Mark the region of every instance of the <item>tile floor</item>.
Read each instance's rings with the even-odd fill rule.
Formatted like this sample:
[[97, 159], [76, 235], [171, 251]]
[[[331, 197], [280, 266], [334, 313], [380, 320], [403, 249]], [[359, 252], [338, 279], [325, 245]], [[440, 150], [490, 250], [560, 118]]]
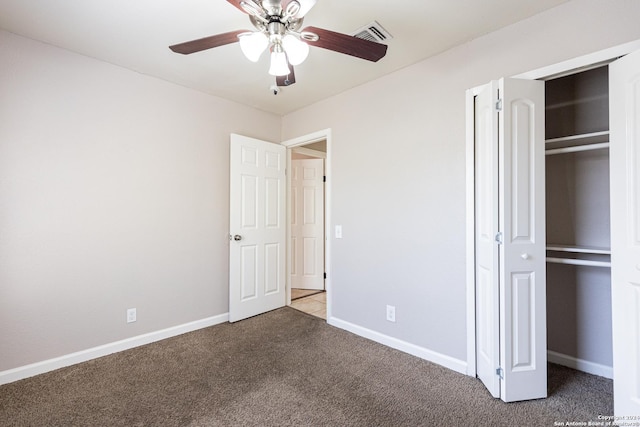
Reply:
[[[293, 308], [306, 313], [326, 320], [326, 292], [321, 292], [306, 296], [301, 297], [292, 301], [290, 306]], [[292, 299], [299, 295], [304, 295], [304, 292], [298, 292], [303, 290], [292, 289]]]

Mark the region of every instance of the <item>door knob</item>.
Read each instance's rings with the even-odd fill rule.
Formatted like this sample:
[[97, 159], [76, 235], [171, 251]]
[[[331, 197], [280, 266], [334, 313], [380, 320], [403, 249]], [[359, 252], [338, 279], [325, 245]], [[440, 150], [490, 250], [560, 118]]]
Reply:
[[525, 253], [524, 253], [520, 255], [522, 256], [520, 257], [524, 260], [530, 259], [528, 258], [530, 257], [529, 254]]
[[242, 240], [242, 236], [241, 235], [237, 235], [237, 234], [233, 236], [233, 238], [235, 241], [239, 241]]

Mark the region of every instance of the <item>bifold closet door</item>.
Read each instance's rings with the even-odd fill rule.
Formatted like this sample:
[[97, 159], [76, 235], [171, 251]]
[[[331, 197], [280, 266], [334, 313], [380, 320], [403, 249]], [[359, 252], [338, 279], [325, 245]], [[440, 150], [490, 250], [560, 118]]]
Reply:
[[501, 267], [500, 271], [501, 337], [501, 361], [504, 377], [501, 389], [501, 398], [507, 402], [543, 398], [547, 396], [546, 294], [545, 182], [544, 121], [545, 113], [544, 82], [535, 80], [501, 79], [499, 91], [502, 102], [499, 125], [500, 200], [499, 216], [503, 242], [500, 248]]
[[640, 409], [640, 52], [636, 52], [610, 64], [609, 73], [611, 126], [610, 161], [611, 210], [612, 290], [614, 389], [614, 411], [619, 420], [640, 423]]
[[476, 177], [476, 362], [477, 374], [494, 397], [499, 397], [506, 402], [541, 398], [547, 395], [546, 330], [544, 148], [544, 82], [509, 78], [488, 84], [476, 97], [475, 112]]
[[500, 398], [500, 376], [495, 373], [500, 364], [500, 340], [499, 267], [499, 248], [495, 239], [499, 230], [498, 211], [498, 117], [496, 106], [498, 95], [498, 82], [491, 82], [482, 88], [475, 98], [474, 132], [475, 136], [475, 247], [476, 261], [475, 266], [476, 288], [476, 373], [493, 397]]

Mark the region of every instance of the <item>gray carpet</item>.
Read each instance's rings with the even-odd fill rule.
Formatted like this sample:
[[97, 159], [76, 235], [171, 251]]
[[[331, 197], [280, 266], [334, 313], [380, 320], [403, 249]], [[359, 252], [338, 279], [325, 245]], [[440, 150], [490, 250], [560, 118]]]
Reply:
[[324, 321], [289, 308], [284, 308], [234, 324], [222, 324], [6, 385], [0, 387], [0, 424], [4, 426], [389, 426], [551, 426], [556, 422], [597, 420], [598, 414], [612, 415], [612, 381], [555, 365], [549, 365], [549, 399], [507, 404], [490, 397], [479, 381], [327, 325]]

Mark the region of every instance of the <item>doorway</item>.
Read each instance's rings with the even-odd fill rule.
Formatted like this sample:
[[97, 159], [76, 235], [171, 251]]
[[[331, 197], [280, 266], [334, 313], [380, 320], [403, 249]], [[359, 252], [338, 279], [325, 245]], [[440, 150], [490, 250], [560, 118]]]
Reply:
[[290, 229], [291, 237], [289, 241], [290, 255], [290, 262], [289, 276], [291, 288], [291, 307], [316, 317], [326, 319], [325, 271], [324, 252], [325, 237], [324, 206], [325, 197], [324, 190], [325, 177], [324, 164], [326, 156], [326, 139], [291, 149], [291, 166], [289, 174], [291, 205], [290, 216], [291, 220]]
[[[330, 243], [328, 230], [330, 226], [330, 193], [331, 131], [328, 129], [283, 142], [287, 149], [287, 240], [288, 244], [287, 263], [287, 305], [304, 312], [330, 321], [331, 314], [330, 257]], [[304, 193], [303, 184], [306, 188], [306, 198]], [[322, 209], [318, 210], [318, 205], [322, 205]], [[307, 219], [301, 220], [305, 214]]]

